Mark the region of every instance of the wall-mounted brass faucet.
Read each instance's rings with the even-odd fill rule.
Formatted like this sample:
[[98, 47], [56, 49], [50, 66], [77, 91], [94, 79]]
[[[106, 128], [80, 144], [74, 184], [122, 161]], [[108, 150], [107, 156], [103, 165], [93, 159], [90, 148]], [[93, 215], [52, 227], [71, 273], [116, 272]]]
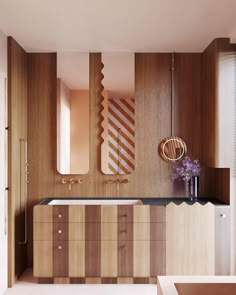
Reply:
[[115, 180], [111, 179], [108, 179], [107, 181], [106, 179], [104, 183], [107, 184], [111, 184], [115, 183], [116, 185], [116, 198], [119, 194], [120, 188], [120, 184], [124, 184], [129, 182], [129, 180], [127, 179], [113, 179]]
[[62, 178], [60, 181], [60, 183], [64, 184], [68, 184], [69, 185], [68, 188], [70, 191], [72, 187], [72, 183], [73, 184], [79, 183], [79, 184], [83, 183], [83, 180], [81, 178], [77, 179], [71, 178], [72, 179], [68, 179]]

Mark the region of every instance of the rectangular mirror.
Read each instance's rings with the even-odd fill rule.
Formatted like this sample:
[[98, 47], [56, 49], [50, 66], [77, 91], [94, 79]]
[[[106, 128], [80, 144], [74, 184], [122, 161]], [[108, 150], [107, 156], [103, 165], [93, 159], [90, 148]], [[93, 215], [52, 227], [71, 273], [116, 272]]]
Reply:
[[86, 174], [89, 170], [89, 53], [65, 52], [61, 52], [57, 54], [57, 169], [60, 174]]
[[102, 53], [102, 62], [104, 66], [102, 72], [104, 76], [102, 83], [104, 87], [103, 93], [103, 106], [104, 110], [102, 112], [103, 119], [102, 126], [104, 130], [102, 136], [104, 141], [102, 145], [102, 154], [101, 169], [104, 174], [130, 174], [135, 168], [135, 100], [134, 96], [135, 92], [135, 78], [134, 53]]

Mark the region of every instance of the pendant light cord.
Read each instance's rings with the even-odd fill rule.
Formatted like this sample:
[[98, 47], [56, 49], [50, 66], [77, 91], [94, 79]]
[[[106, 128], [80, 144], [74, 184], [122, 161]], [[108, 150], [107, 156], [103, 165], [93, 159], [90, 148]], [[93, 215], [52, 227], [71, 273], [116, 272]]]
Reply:
[[175, 63], [175, 59], [174, 52], [172, 52], [172, 56], [171, 71], [171, 136], [173, 136], [174, 122], [174, 77]]

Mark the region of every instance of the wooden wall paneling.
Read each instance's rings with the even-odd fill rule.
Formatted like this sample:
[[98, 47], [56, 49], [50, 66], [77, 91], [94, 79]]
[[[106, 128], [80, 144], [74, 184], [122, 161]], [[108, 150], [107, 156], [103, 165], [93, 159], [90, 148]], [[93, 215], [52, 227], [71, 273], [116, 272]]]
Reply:
[[20, 244], [17, 242], [23, 242], [25, 238], [25, 221], [24, 210], [26, 199], [26, 186], [25, 163], [23, 158], [25, 146], [22, 140], [27, 141], [27, 54], [24, 50], [12, 37], [8, 37], [8, 124], [9, 128], [8, 145], [8, 185], [12, 188], [9, 192], [8, 213], [8, 230], [8, 244], [9, 266], [8, 277], [9, 285], [10, 287], [25, 269], [27, 264], [27, 248], [25, 244]]
[[200, 159], [201, 154], [200, 153], [201, 144], [200, 111], [201, 87], [201, 53], [176, 53], [175, 56], [174, 79], [173, 91], [174, 91], [173, 103], [174, 111], [173, 119], [174, 123], [173, 130], [174, 135], [178, 136], [184, 140], [187, 146], [188, 154], [195, 159]]
[[29, 239], [28, 248], [28, 264], [32, 266], [32, 234], [33, 206], [46, 197], [55, 196], [57, 187], [56, 182], [56, 96], [56, 54], [52, 53], [30, 53], [28, 56], [28, 138], [28, 161], [30, 165], [29, 168], [30, 173], [28, 177], [29, 179], [28, 190], [29, 200], [28, 204], [29, 208], [28, 213], [28, 235]]
[[135, 183], [133, 187], [127, 187], [127, 195], [133, 195], [149, 197], [162, 196], [167, 196], [172, 195], [172, 184], [168, 178], [170, 171], [170, 165], [164, 162], [159, 156], [157, 152], [157, 148], [161, 140], [170, 135], [171, 131], [171, 81], [171, 55], [166, 53], [160, 54], [149, 53], [151, 54], [137, 53], [135, 56], [135, 130], [135, 170], [131, 177], [131, 181]]
[[150, 277], [150, 241], [138, 241], [134, 240], [133, 243], [133, 256], [134, 254], [133, 263], [133, 276], [136, 277]]
[[220, 82], [219, 77], [219, 57], [223, 52], [227, 52], [231, 50], [230, 45], [230, 38], [217, 38], [206, 48], [202, 54], [202, 83], [201, 106], [201, 128], [202, 156], [202, 160], [204, 164], [210, 167], [220, 168], [219, 163], [220, 165], [219, 142], [220, 144], [219, 123], [220, 116], [219, 103], [219, 91], [218, 93]]

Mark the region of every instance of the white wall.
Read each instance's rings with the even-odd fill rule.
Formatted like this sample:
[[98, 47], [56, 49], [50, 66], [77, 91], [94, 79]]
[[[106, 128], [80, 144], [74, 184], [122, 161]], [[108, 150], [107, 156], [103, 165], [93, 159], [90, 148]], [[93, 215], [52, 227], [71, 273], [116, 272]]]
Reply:
[[7, 212], [7, 204], [5, 188], [7, 186], [6, 181], [6, 133], [5, 129], [6, 125], [6, 109], [7, 87], [7, 38], [0, 30], [0, 294], [2, 294], [7, 287], [7, 235], [6, 230], [7, 230], [5, 221]]

